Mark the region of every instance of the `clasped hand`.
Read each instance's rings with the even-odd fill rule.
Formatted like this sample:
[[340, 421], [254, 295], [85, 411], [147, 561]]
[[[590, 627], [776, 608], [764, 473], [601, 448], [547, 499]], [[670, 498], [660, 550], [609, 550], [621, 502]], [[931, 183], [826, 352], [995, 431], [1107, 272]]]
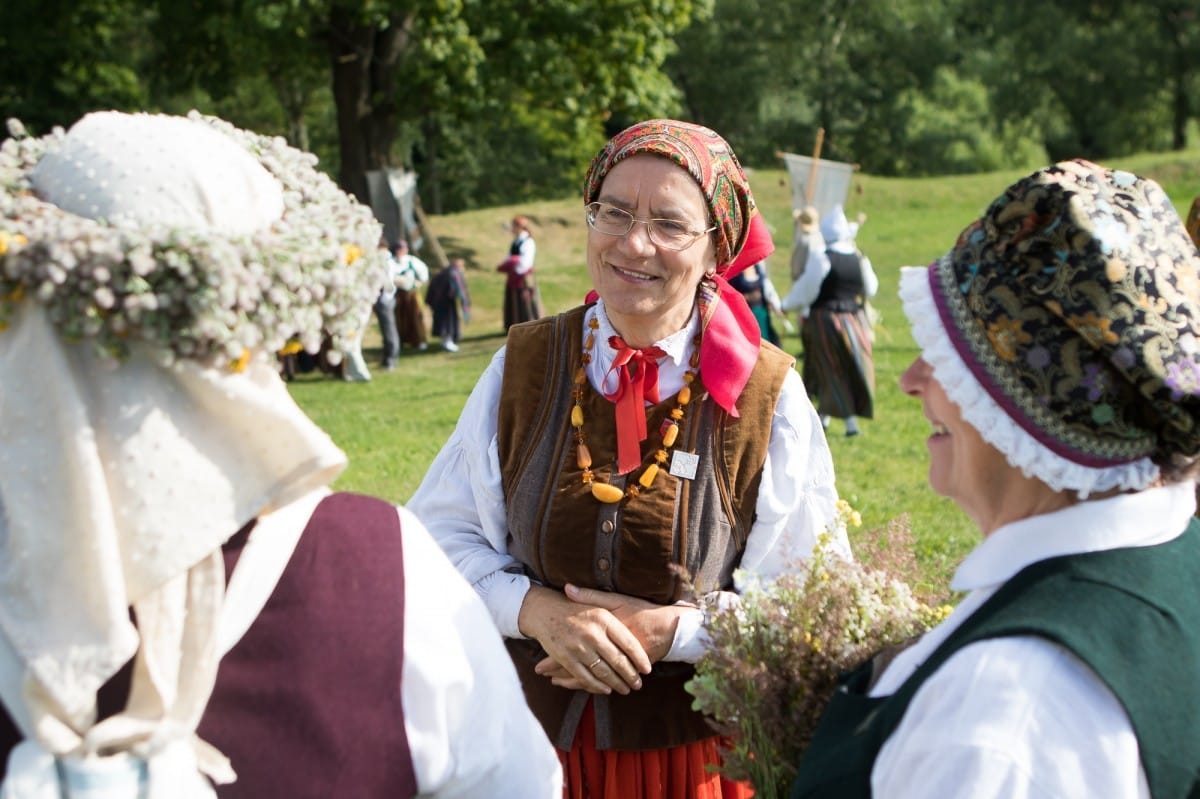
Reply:
[[536, 665], [535, 671], [561, 687], [601, 694], [617, 693], [626, 694], [641, 687], [643, 675], [650, 673], [651, 666], [670, 651], [680, 611], [676, 606], [664, 606], [626, 595], [568, 585], [563, 592], [540, 586], [532, 586], [522, 605], [518, 622], [522, 633], [538, 640], [549, 656]]

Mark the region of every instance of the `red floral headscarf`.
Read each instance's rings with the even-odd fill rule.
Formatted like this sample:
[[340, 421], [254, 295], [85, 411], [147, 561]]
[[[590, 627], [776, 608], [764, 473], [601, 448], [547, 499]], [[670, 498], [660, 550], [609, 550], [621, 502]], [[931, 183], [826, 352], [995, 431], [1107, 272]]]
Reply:
[[761, 338], [758, 324], [741, 294], [728, 285], [727, 279], [769, 255], [775, 248], [757, 210], [747, 178], [733, 150], [721, 136], [706, 127], [676, 120], [656, 119], [635, 124], [613, 137], [590, 163], [584, 186], [584, 204], [596, 201], [605, 178], [616, 164], [634, 155], [647, 154], [668, 158], [696, 180], [708, 205], [715, 231], [717, 265], [715, 275], [700, 284], [711, 281], [714, 291], [701, 291], [704, 333], [700, 344], [700, 370], [705, 384], [716, 402], [733, 416], [737, 416], [736, 401], [747, 382], [756, 361]]

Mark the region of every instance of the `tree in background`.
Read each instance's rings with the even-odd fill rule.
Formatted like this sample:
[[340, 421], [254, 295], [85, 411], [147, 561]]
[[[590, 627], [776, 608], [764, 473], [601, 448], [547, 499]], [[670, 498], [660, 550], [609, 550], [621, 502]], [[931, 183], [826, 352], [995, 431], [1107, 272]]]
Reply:
[[825, 130], [823, 154], [883, 175], [919, 175], [1023, 167], [1054, 157], [1082, 155], [1100, 159], [1136, 151], [1184, 147], [1200, 112], [1200, 11], [1193, 0], [1134, 0], [1114, 6], [1087, 0], [1014, 0], [1002, 5], [976, 0], [341, 0], [6, 0], [0, 4], [0, 115], [20, 117], [36, 133], [98, 108], [184, 112], [195, 107], [312, 150], [348, 190], [365, 197], [365, 173], [385, 165], [416, 168], [426, 209], [437, 213], [576, 193], [586, 163], [609, 134], [642, 117], [676, 114], [712, 126], [728, 138], [748, 165], [777, 165], [775, 151], [810, 152], [818, 127]]
[[1082, 0], [1064, 0], [1051, 4], [1029, 0], [998, 4], [976, 0], [965, 0], [962, 18], [977, 27], [970, 45], [992, 49], [996, 55], [981, 76], [991, 89], [993, 114], [1001, 121], [1037, 120], [1042, 141], [1051, 158], [1085, 157], [1097, 159], [1138, 151], [1185, 147], [1188, 121], [1198, 110], [1192, 98], [1200, 97], [1200, 33], [1197, 29], [1198, 13], [1193, 0], [1129, 0], [1115, 5]]
[[146, 10], [126, 0], [3, 0], [0, 7], [0, 115], [19, 118], [31, 132], [44, 133], [54, 125], [71, 124], [85, 109], [100, 108], [135, 110], [145, 107], [149, 99], [141, 76], [145, 69], [143, 59], [149, 51]]
[[718, 0], [712, 21], [689, 28], [679, 38], [679, 54], [668, 61], [667, 71], [685, 93], [684, 106], [694, 118], [719, 130], [753, 163], [771, 163], [777, 150], [805, 153], [812, 149], [817, 128], [825, 130], [823, 154], [832, 159], [858, 162], [870, 172], [893, 175], [912, 160], [906, 136], [915, 107], [905, 97], [930, 91], [941, 69], [955, 60], [951, 0]]
[[1079, 155], [1102, 158], [1134, 151], [1184, 147], [1200, 106], [1200, 11], [1193, 0], [1134, 0], [1114, 6], [1087, 0], [1013, 0], [1003, 4], [974, 0], [717, 0], [712, 20], [692, 26], [679, 37], [679, 52], [667, 62], [667, 72], [684, 93], [684, 113], [723, 132], [750, 163], [771, 163], [775, 151], [810, 152], [817, 128], [825, 128], [824, 153], [830, 158], [853, 161], [874, 174], [919, 175], [1024, 166], [1052, 157]]

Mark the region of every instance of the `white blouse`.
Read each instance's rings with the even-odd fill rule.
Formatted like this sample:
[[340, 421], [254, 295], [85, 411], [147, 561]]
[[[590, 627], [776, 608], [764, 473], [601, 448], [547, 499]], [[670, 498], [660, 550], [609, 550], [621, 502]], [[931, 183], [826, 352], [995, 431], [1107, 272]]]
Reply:
[[[494, 357], [467, 400], [454, 432], [433, 462], [407, 507], [419, 517], [453, 562], [481, 596], [503, 636], [523, 639], [516, 620], [530, 584], [528, 577], [504, 571], [517, 563], [506, 549], [507, 527], [498, 453], [496, 416], [505, 361], [503, 347]], [[791, 369], [786, 377], [774, 413], [754, 521], [739, 568], [768, 579], [781, 573], [792, 561], [809, 556], [820, 533], [833, 524], [837, 497], [831, 455], [818, 419], [798, 373]], [[669, 397], [682, 386], [699, 320], [695, 313], [686, 328], [655, 344], [669, 354], [659, 367], [660, 396]], [[614, 332], [604, 313], [602, 301], [588, 311], [583, 324], [595, 316], [600, 322], [587, 375], [594, 390], [612, 392], [617, 380], [609, 371], [615, 355], [607, 341]], [[706, 640], [701, 627], [703, 613], [696, 609], [683, 613], [667, 660], [694, 662], [703, 654]], [[843, 530], [834, 530], [836, 545], [846, 554], [850, 553]]]
[[[918, 689], [901, 722], [880, 751], [872, 773], [872, 792], [895, 799], [941, 796], [975, 799], [988, 797], [1029, 798], [1150, 797], [1133, 728], [1120, 703], [1098, 676], [1066, 649], [1043, 638], [1019, 636], [978, 641], [953, 655]], [[1192, 482], [1084, 502], [1062, 510], [1009, 524], [990, 534], [958, 567], [951, 588], [969, 592], [949, 618], [892, 661], [871, 692], [873, 696], [891, 695], [940, 644], [1008, 580], [1028, 564], [1056, 556], [1162, 543], [1181, 535], [1196, 507]]]

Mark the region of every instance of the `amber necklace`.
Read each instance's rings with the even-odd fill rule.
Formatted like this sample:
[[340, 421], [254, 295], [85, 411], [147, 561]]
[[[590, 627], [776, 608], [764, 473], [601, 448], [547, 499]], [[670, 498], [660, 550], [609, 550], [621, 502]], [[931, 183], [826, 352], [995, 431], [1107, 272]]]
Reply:
[[596, 330], [600, 327], [598, 319], [593, 317], [589, 320], [582, 353], [582, 363], [575, 376], [572, 395], [574, 402], [571, 412], [570, 421], [577, 446], [577, 463], [582, 472], [582, 482], [589, 487], [593, 496], [602, 503], [616, 503], [627, 497], [631, 499], [637, 496], [643, 488], [648, 489], [653, 483], [662, 465], [666, 464], [670, 457], [670, 450], [677, 440], [680, 422], [684, 419], [691, 395], [691, 385], [698, 371], [699, 359], [699, 335], [689, 361], [689, 368], [683, 376], [684, 385], [676, 396], [677, 407], [670, 411], [666, 426], [662, 434], [662, 445], [655, 454], [653, 462], [645, 466], [636, 481], [630, 481], [624, 491], [616, 486], [596, 480], [592, 468], [592, 458], [585, 441], [583, 407], [584, 387], [587, 382], [587, 366], [591, 362]]

